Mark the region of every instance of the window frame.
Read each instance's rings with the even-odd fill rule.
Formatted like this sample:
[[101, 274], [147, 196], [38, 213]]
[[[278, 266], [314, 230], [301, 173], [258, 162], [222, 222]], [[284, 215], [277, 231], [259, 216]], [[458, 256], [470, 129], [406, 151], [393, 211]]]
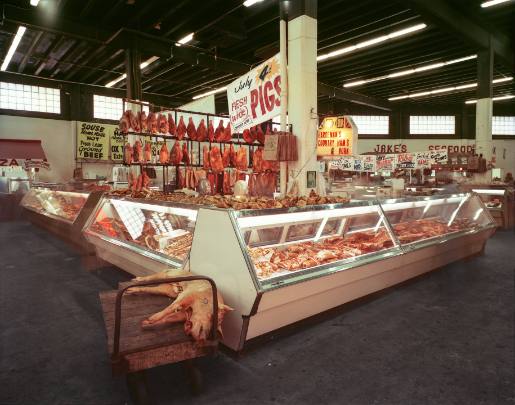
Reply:
[[[1, 77], [0, 82], [8, 85], [19, 86], [23, 86], [21, 91], [25, 92], [25, 86], [29, 87], [30, 93], [32, 94], [33, 87], [37, 87], [39, 92], [39, 88], [55, 90], [58, 92], [58, 100], [59, 112], [51, 112], [20, 109], [4, 108], [0, 107], [0, 114], [2, 115], [19, 116], [36, 118], [59, 119], [64, 119], [66, 112], [65, 104], [63, 101], [63, 90], [61, 86], [46, 85], [45, 83], [39, 83], [31, 81], [19, 80], [21, 81], [7, 80]], [[45, 98], [49, 97], [47, 94]], [[55, 97], [55, 93], [54, 95], [51, 97]]]
[[[495, 139], [511, 139], [515, 140], [515, 115], [495, 115], [493, 116], [492, 117], [492, 138]], [[514, 126], [514, 133], [512, 134], [498, 134], [494, 133], [494, 118], [497, 118], [512, 118]]]
[[[461, 132], [461, 120], [459, 116], [455, 114], [409, 114], [406, 118], [406, 124], [407, 134], [406, 139], [429, 138], [441, 139], [445, 139], [458, 138], [458, 136]], [[411, 117], [454, 117], [454, 133], [450, 134], [432, 133], [431, 132], [425, 133], [421, 133], [411, 134]]]
[[388, 129], [386, 134], [374, 133], [361, 133], [359, 132], [359, 128], [356, 122], [355, 123], [358, 128], [358, 137], [361, 138], [378, 138], [383, 139], [388, 138], [392, 136], [392, 119], [391, 115], [387, 114], [349, 114], [349, 115], [353, 120], [354, 122], [354, 117], [358, 116], [371, 117], [387, 117], [387, 125]]

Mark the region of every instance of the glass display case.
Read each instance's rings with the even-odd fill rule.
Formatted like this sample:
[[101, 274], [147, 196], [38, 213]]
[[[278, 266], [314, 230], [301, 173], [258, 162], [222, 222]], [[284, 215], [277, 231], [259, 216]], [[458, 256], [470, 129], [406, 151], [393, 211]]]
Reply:
[[191, 271], [214, 278], [227, 304], [234, 308], [224, 319], [224, 344], [235, 350], [242, 350], [248, 340], [435, 269], [454, 261], [481, 253], [489, 236], [495, 231], [496, 225], [480, 198], [473, 194], [458, 194], [446, 196], [414, 197], [404, 199], [364, 201], [308, 207], [255, 210], [227, 210], [208, 208], [199, 208], [188, 266]]
[[490, 213], [500, 227], [506, 229], [510, 229], [514, 227], [515, 223], [515, 191], [513, 187], [507, 185], [495, 184], [489, 185], [463, 185], [462, 187], [478, 195], [484, 203]]
[[183, 266], [190, 252], [196, 220], [198, 207], [184, 204], [176, 204], [172, 205], [166, 202], [141, 200], [137, 199], [120, 197], [107, 197], [102, 200], [86, 225], [84, 231], [86, 238], [97, 247], [97, 253], [103, 258], [107, 255], [114, 263], [128, 272], [136, 275], [151, 274], [163, 268]]

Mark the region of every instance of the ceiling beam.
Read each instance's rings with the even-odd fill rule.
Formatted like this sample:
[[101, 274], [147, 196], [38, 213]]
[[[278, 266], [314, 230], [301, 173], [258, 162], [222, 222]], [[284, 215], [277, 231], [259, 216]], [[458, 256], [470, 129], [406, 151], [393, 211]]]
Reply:
[[425, 18], [435, 24], [440, 28], [458, 36], [477, 48], [485, 50], [492, 46], [494, 53], [505, 66], [513, 70], [515, 65], [515, 53], [508, 37], [501, 33], [490, 31], [486, 28], [465, 15], [463, 11], [455, 7], [445, 0], [402, 0], [409, 6], [419, 13]]
[[367, 106], [382, 110], [391, 111], [392, 109], [391, 105], [385, 100], [373, 97], [368, 96], [358, 93], [352, 92], [347, 90], [322, 83], [318, 82], [317, 86], [317, 90], [318, 94], [327, 96], [333, 98], [349, 101], [353, 103]]

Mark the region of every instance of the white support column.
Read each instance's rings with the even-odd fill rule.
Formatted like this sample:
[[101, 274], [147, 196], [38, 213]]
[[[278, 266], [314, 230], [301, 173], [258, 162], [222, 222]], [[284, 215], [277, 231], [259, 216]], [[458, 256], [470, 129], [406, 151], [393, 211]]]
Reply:
[[492, 155], [492, 117], [493, 105], [492, 98], [483, 98], [477, 100], [476, 107], [476, 153], [483, 155], [487, 162], [491, 161]]
[[298, 180], [300, 195], [309, 193], [306, 183], [306, 171], [317, 171], [318, 163], [316, 159], [316, 139], [318, 120], [316, 115], [317, 105], [317, 20], [307, 15], [301, 15], [289, 21], [288, 26], [288, 114], [289, 122], [293, 127], [293, 132], [298, 138], [298, 161], [290, 163], [290, 178]]

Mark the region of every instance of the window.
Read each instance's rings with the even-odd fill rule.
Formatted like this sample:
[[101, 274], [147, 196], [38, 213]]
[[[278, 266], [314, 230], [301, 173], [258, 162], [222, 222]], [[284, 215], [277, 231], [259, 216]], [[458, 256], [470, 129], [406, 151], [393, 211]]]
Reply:
[[101, 119], [115, 120], [119, 121], [123, 113], [123, 99], [114, 97], [108, 97], [95, 94], [93, 98], [93, 114], [94, 118]]
[[430, 134], [436, 134], [455, 135], [455, 116], [410, 116], [410, 135], [419, 134], [425, 135]]
[[14, 110], [42, 112], [60, 114], [61, 112], [60, 93], [59, 89], [3, 82], [0, 82], [0, 108]]
[[353, 115], [352, 118], [358, 129], [358, 134], [386, 135], [390, 134], [389, 133], [389, 116], [385, 115], [377, 116]]
[[515, 116], [492, 116], [492, 135], [515, 135]]

